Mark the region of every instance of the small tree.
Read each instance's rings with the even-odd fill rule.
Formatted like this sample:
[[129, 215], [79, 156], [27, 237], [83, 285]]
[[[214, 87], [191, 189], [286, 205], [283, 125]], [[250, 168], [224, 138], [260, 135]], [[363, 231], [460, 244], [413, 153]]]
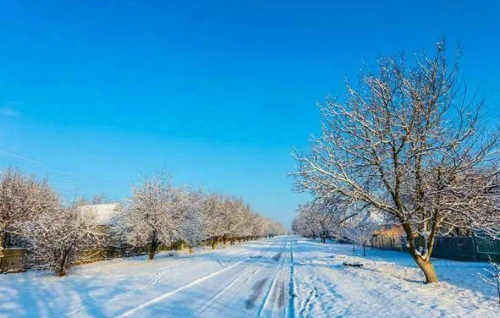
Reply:
[[42, 267], [46, 267], [54, 271], [59, 276], [65, 276], [77, 256], [81, 256], [84, 251], [104, 246], [107, 240], [107, 236], [98, 226], [93, 215], [80, 213], [76, 205], [68, 207], [61, 207], [53, 210], [49, 210], [39, 215], [34, 219], [23, 224], [23, 232], [30, 240], [31, 246], [30, 250], [35, 262]]
[[139, 186], [133, 189], [132, 197], [129, 202], [128, 206], [116, 220], [115, 229], [125, 237], [129, 244], [136, 247], [141, 247], [148, 246], [149, 251], [148, 254], [150, 260], [153, 260], [155, 255], [158, 251], [160, 245], [170, 245], [177, 240], [182, 239], [183, 221], [186, 210], [186, 197], [181, 190], [174, 187], [167, 178], [160, 176], [155, 176], [146, 180]]
[[380, 227], [380, 224], [376, 221], [372, 215], [368, 213], [369, 214], [360, 214], [356, 216], [351, 218], [346, 222], [342, 226], [341, 230], [345, 235], [355, 243], [362, 247], [363, 252], [363, 256], [366, 256], [366, 246], [369, 244], [374, 232]]
[[207, 235], [211, 241], [212, 250], [216, 248], [219, 241], [223, 236], [225, 232], [225, 228], [227, 212], [225, 208], [224, 203], [226, 199], [222, 196], [213, 194], [205, 198], [204, 204], [204, 212], [206, 223], [204, 227]]
[[206, 239], [207, 235], [204, 226], [206, 223], [206, 217], [203, 212], [204, 197], [201, 192], [191, 191], [186, 189], [179, 194], [183, 197], [182, 209], [185, 210], [182, 212], [183, 216], [181, 224], [180, 237], [189, 245], [190, 251], [192, 251], [192, 247], [197, 246], [202, 240]]
[[24, 222], [31, 220], [40, 214], [55, 209], [59, 204], [58, 195], [50, 188], [46, 181], [41, 181], [34, 178], [26, 176], [14, 170], [8, 169], [0, 175], [0, 249], [9, 247], [10, 241], [8, 240], [9, 234], [21, 234], [19, 226]]

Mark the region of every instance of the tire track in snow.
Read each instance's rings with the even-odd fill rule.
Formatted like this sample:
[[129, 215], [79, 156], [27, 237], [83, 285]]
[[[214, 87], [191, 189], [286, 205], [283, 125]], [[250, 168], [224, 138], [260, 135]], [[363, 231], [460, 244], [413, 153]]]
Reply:
[[128, 317], [142, 309], [146, 308], [159, 302], [182, 291], [196, 285], [201, 283], [226, 271], [239, 265], [245, 261], [239, 261], [239, 262], [217, 271], [195, 280], [188, 284], [173, 290], [155, 298], [151, 299], [151, 300], [140, 305], [116, 317]]
[[[149, 282], [142, 287], [136, 290], [143, 290], [151, 287], [158, 284], [161, 280], [165, 274], [165, 273], [170, 272], [171, 268], [177, 266], [187, 263], [192, 260], [188, 258], [184, 258], [180, 260], [174, 258], [168, 262], [165, 266], [161, 266], [159, 270], [155, 274], [151, 274]], [[79, 306], [68, 313], [69, 316], [72, 316], [86, 309], [84, 305], [80, 304]]]
[[295, 291], [294, 269], [294, 259], [293, 248], [296, 242], [296, 240], [290, 242], [290, 268], [289, 287], [288, 285], [289, 293], [289, 297], [288, 306], [287, 317], [290, 318], [294, 318], [295, 316], [295, 296], [296, 298]]
[[[191, 287], [199, 284], [222, 273], [242, 264], [250, 258], [248, 257], [245, 259], [237, 262], [231, 265], [197, 279], [185, 285], [163, 294], [148, 301], [127, 311], [120, 315], [115, 316], [118, 317], [128, 317], [133, 314], [143, 309], [151, 306], [163, 300], [179, 293]], [[248, 252], [243, 255], [240, 259], [251, 254]]]
[[221, 290], [217, 293], [210, 299], [201, 308], [195, 312], [198, 316], [204, 312], [218, 299], [233, 286], [234, 286], [236, 282], [240, 281], [245, 279], [247, 281], [257, 274], [262, 269], [258, 269], [254, 271], [248, 276], [245, 276], [242, 272], [233, 279]]
[[[243, 282], [247, 283], [264, 268], [261, 267], [253, 270], [250, 275], [244, 275], [248, 268], [244, 268], [244, 272], [240, 273], [226, 285], [223, 289], [218, 292], [201, 307], [202, 308], [195, 311], [197, 316], [202, 313], [209, 309], [214, 302], [222, 296], [233, 286], [238, 282]], [[252, 255], [247, 258], [244, 263], [254, 258], [262, 257], [262, 255]], [[267, 251], [261, 251], [260, 254], [267, 254]], [[277, 255], [275, 255], [271, 258], [278, 260]], [[281, 252], [277, 254], [281, 255]], [[245, 254], [248, 255], [249, 253]]]
[[[261, 318], [259, 317], [263, 317], [264, 310], [269, 306], [269, 302], [271, 298], [271, 297], [276, 295], [274, 291], [281, 272], [282, 272], [285, 263], [286, 257], [281, 257], [274, 276], [272, 281], [266, 293], [257, 313], [256, 317]], [[286, 250], [287, 244], [288, 246], [288, 241], [286, 241], [283, 246], [282, 250]], [[279, 253], [283, 254], [282, 251]]]
[[[195, 280], [185, 285], [159, 296], [152, 299], [136, 307], [131, 309], [120, 315], [114, 317], [128, 317], [133, 314], [143, 309], [151, 306], [165, 299], [175, 295], [191, 287], [202, 283], [207, 280], [216, 276], [235, 267], [243, 264], [252, 258], [251, 252], [247, 252], [239, 257], [240, 261], [237, 262], [230, 266], [226, 267]], [[217, 255], [215, 255], [216, 260], [215, 261], [220, 264], [220, 257]], [[267, 240], [261, 241], [265, 243]], [[210, 251], [209, 254], [213, 254]], [[205, 310], [209, 308], [209, 305]], [[253, 276], [256, 272], [251, 275]]]

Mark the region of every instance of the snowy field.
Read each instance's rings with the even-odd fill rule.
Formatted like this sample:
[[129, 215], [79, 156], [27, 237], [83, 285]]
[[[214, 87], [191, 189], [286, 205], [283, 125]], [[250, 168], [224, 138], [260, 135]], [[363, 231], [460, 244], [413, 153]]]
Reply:
[[[500, 317], [500, 307], [496, 302], [494, 288], [484, 285], [477, 275], [487, 264], [434, 260], [435, 267], [442, 282], [437, 285], [423, 285], [423, 277], [405, 253], [367, 249], [368, 257], [353, 256], [352, 246], [329, 243], [326, 245], [299, 237], [285, 236], [217, 250], [198, 250], [194, 255], [182, 254], [174, 256], [160, 253], [152, 263], [143, 257], [114, 260], [75, 267], [67, 277], [59, 278], [50, 273], [33, 271], [0, 276], [0, 317], [268, 317]], [[343, 261], [359, 261], [366, 265], [361, 269], [342, 267]]]

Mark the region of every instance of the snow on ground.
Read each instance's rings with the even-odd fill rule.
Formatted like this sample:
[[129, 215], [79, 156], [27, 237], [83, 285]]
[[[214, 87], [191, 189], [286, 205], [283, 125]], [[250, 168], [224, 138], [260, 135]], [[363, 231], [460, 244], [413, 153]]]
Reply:
[[[165, 253], [159, 255], [153, 262], [141, 257], [114, 260], [75, 267], [68, 277], [58, 278], [45, 271], [31, 271], [0, 276], [0, 317], [380, 317], [394, 316], [399, 317], [496, 317], [500, 316], [500, 307], [496, 302], [494, 289], [484, 284], [477, 275], [487, 264], [441, 260], [433, 260], [442, 282], [436, 285], [423, 285], [423, 276], [406, 253], [368, 249], [366, 257], [361, 257], [359, 249], [354, 257], [351, 245], [325, 244], [293, 236], [284, 236], [216, 250], [199, 250], [194, 255], [180, 254], [172, 257]], [[364, 263], [364, 268], [343, 268], [343, 261]]]

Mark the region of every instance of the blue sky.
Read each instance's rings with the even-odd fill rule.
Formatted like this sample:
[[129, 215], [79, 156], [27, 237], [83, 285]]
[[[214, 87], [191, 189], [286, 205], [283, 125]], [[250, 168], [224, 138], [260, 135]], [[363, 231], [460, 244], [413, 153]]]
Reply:
[[296, 205], [308, 197], [292, 192], [293, 180], [287, 175], [295, 165], [289, 154], [293, 148], [307, 149], [309, 136], [319, 129], [319, 116], [316, 106], [326, 95], [342, 95], [344, 79], [354, 78], [363, 64], [370, 64], [379, 56], [404, 51], [411, 53], [430, 46], [444, 35], [452, 49], [459, 41], [464, 49], [462, 68], [465, 80], [487, 101], [485, 110], [490, 121], [497, 122], [500, 116], [500, 30], [499, 1], [355, 1], [233, 1], [46, 1], [6, 1], [0, 4], [0, 168], [12, 166], [48, 179], [66, 198], [103, 193], [118, 201], [129, 195], [130, 187], [144, 175], [157, 171], [168, 171], [175, 182], [240, 196], [249, 202], [261, 213], [289, 225]]

